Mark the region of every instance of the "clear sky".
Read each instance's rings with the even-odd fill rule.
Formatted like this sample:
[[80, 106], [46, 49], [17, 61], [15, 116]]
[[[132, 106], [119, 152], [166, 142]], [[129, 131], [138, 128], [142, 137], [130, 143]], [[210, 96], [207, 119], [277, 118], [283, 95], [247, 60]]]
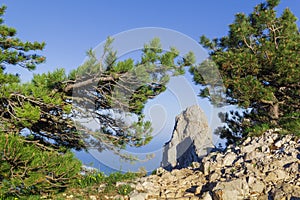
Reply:
[[[90, 0], [86, 1], [80, 0], [53, 0], [49, 1], [27, 0], [2, 0], [1, 3], [9, 6], [5, 15], [5, 24], [16, 28], [18, 32], [17, 36], [23, 40], [36, 41], [46, 41], [46, 49], [41, 53], [47, 57], [47, 62], [39, 66], [35, 73], [51, 71], [58, 67], [64, 68], [68, 71], [75, 68], [81, 64], [88, 49], [93, 48], [109, 36], [134, 28], [149, 27], [160, 27], [172, 29], [185, 34], [199, 42], [199, 36], [205, 33], [209, 38], [220, 37], [226, 35], [228, 30], [228, 25], [233, 22], [234, 14], [238, 12], [250, 13], [255, 5], [263, 0], [247, 0], [243, 1], [231, 0], [192, 0], [184, 1], [174, 0], [170, 1], [154, 0], [149, 1], [133, 0], [128, 1], [114, 0]], [[300, 17], [300, 5], [299, 0], [283, 0], [277, 9], [280, 14], [285, 7], [289, 7], [297, 17]], [[26, 72], [22, 71], [21, 76], [23, 80], [30, 80], [31, 74]]]

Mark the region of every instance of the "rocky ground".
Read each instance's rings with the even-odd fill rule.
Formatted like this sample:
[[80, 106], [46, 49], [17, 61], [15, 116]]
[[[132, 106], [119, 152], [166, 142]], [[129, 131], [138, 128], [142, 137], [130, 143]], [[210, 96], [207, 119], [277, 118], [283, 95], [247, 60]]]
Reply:
[[249, 137], [240, 146], [228, 146], [226, 150], [222, 152], [212, 152], [206, 156], [199, 162], [194, 162], [190, 167], [181, 169], [175, 169], [169, 172], [161, 168], [157, 169], [156, 174], [140, 178], [130, 184], [135, 189], [127, 197], [117, 197], [120, 199], [141, 200], [148, 199], [183, 199], [190, 200], [199, 199], [212, 200], [259, 199], [272, 199], [276, 200], [295, 199], [300, 199], [300, 140], [291, 135], [282, 136], [278, 134], [272, 129], [259, 137]]

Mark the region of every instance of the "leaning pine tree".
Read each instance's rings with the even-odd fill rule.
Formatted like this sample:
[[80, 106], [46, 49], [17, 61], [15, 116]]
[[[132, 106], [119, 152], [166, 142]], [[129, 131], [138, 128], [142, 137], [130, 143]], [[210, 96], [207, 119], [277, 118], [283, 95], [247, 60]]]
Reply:
[[[3, 24], [2, 16], [6, 9], [3, 5], [0, 10], [0, 106], [0, 151], [2, 158], [0, 162], [0, 199], [12, 196], [17, 196], [57, 192], [68, 187], [80, 172], [81, 163], [71, 154], [70, 149], [79, 149], [92, 147], [100, 150], [109, 149], [119, 153], [120, 149], [130, 145], [138, 147], [147, 144], [151, 139], [151, 123], [144, 120], [143, 109], [148, 99], [154, 98], [165, 90], [170, 77], [184, 73], [184, 67], [192, 65], [195, 60], [191, 52], [180, 58], [178, 50], [172, 47], [167, 52], [162, 49], [159, 39], [155, 38], [143, 47], [140, 61], [134, 61], [133, 59], [117, 60], [117, 52], [113, 50], [111, 46], [113, 39], [109, 37], [105, 44], [100, 61], [92, 50], [88, 52], [89, 59], [82, 65], [67, 75], [63, 69], [58, 69], [53, 72], [35, 75], [29, 83], [21, 83], [17, 74], [6, 73], [6, 69], [14, 65], [30, 70], [34, 70], [37, 64], [44, 62], [45, 58], [32, 52], [44, 49], [44, 43], [21, 42], [16, 36], [16, 30]], [[86, 120], [94, 119], [98, 123], [93, 130], [79, 122]], [[124, 120], [122, 116], [131, 116], [137, 119], [129, 124]], [[127, 159], [135, 159], [124, 155], [120, 155]], [[74, 123], [75, 117], [80, 119]]]
[[61, 114], [70, 112], [70, 106], [65, 102], [63, 93], [57, 89], [57, 84], [64, 76], [64, 72], [61, 70], [51, 73], [35, 76], [31, 83], [21, 84], [18, 74], [7, 73], [6, 69], [14, 65], [30, 70], [34, 70], [36, 65], [43, 62], [46, 58], [31, 52], [42, 50], [46, 44], [35, 42], [23, 42], [15, 36], [16, 30], [3, 24], [3, 15], [7, 7], [3, 6], [0, 9], [0, 120], [0, 199], [4, 199], [12, 197], [21, 197], [24, 195], [31, 195], [45, 193], [53, 193], [63, 189], [70, 185], [79, 172], [82, 164], [66, 149], [69, 147], [81, 147], [80, 138], [74, 131], [70, 120], [64, 118]]
[[[248, 16], [242, 13], [236, 15], [234, 23], [229, 26], [229, 32], [227, 36], [210, 40], [202, 35], [200, 43], [210, 51], [211, 60], [217, 65], [224, 82], [226, 89], [227, 102], [230, 104], [237, 104], [246, 110], [243, 114], [232, 111], [223, 115], [225, 121], [228, 125], [226, 129], [222, 131], [222, 136], [227, 138], [229, 143], [234, 142], [238, 139], [252, 133], [261, 132], [269, 128], [275, 127], [279, 128], [286, 133], [294, 133], [300, 135], [300, 36], [298, 27], [296, 23], [297, 18], [293, 14], [288, 8], [284, 10], [281, 16], [277, 16], [276, 11], [273, 9], [281, 2], [278, 0], [269, 0], [256, 6], [253, 12]], [[195, 75], [195, 81], [199, 83], [204, 83], [198, 72], [200, 68], [208, 67], [204, 65], [190, 69]]]

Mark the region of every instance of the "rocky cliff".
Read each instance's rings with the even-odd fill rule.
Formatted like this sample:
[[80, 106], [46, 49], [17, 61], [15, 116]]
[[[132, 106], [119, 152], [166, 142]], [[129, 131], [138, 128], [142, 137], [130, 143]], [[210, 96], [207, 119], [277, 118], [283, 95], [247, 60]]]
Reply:
[[181, 114], [176, 117], [176, 121], [174, 129], [171, 140], [165, 144], [163, 154], [163, 158], [161, 164], [162, 167], [166, 169], [179, 168], [183, 168], [188, 166], [194, 161], [198, 161], [202, 157], [208, 153], [213, 148], [212, 139], [212, 133], [208, 125], [208, 122], [204, 112], [200, 108], [199, 106], [195, 105], [184, 110]]
[[300, 139], [290, 135], [283, 136], [276, 133], [276, 130], [271, 130], [259, 137], [249, 137], [240, 146], [228, 146], [226, 150], [222, 152], [214, 152], [210, 153], [199, 162], [194, 162], [190, 167], [181, 169], [175, 169], [170, 172], [161, 168], [157, 169], [156, 174], [141, 178], [130, 184], [136, 189], [127, 197], [133, 200], [156, 199], [181, 199], [192, 200], [196, 199], [215, 200], [240, 200], [244, 199], [255, 200], [261, 199], [262, 200], [295, 200], [300, 199]]

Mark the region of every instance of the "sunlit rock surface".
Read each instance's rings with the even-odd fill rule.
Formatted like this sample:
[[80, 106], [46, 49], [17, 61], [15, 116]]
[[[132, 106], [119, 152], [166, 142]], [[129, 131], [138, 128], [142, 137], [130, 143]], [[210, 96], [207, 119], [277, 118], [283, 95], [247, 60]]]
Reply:
[[161, 164], [162, 167], [168, 169], [177, 168], [181, 168], [189, 166], [193, 161], [199, 161], [199, 158], [205, 156], [210, 152], [213, 147], [212, 138], [212, 133], [209, 127], [207, 119], [204, 113], [198, 105], [194, 105], [184, 110], [181, 114], [176, 117], [176, 121], [174, 129], [171, 140], [165, 144], [164, 148], [163, 157]]

